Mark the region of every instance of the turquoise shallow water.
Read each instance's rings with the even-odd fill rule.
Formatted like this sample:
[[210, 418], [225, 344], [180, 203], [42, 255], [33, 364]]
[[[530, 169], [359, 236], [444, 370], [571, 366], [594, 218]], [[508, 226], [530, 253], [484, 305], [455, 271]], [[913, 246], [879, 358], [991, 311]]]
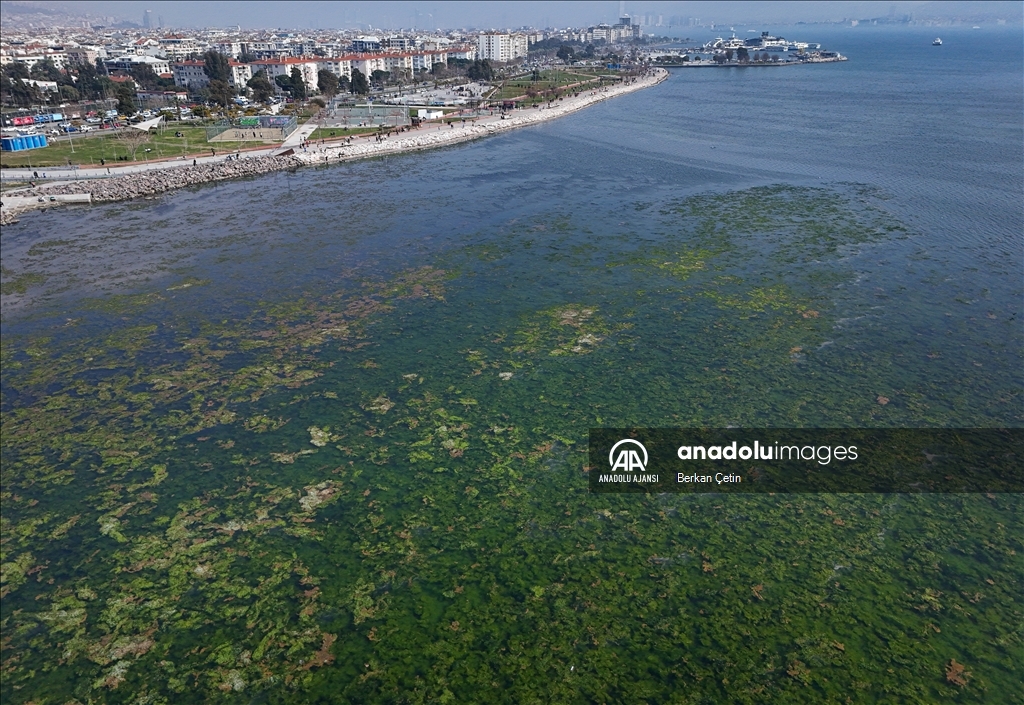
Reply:
[[989, 52], [951, 40], [944, 58], [916, 49], [916, 33], [839, 35], [827, 41], [853, 58], [848, 64], [752, 72], [679, 71], [665, 84], [542, 126], [448, 150], [218, 185], [126, 204], [35, 214], [3, 232], [4, 282], [31, 275], [24, 292], [3, 296], [3, 695], [5, 701], [237, 701], [543, 701], [932, 702], [939, 699], [1011, 703], [1020, 691], [1021, 497], [1013, 495], [594, 496], [587, 493], [585, 442], [590, 426], [1019, 426], [1021, 422], [1021, 64], [1019, 32], [985, 35]]

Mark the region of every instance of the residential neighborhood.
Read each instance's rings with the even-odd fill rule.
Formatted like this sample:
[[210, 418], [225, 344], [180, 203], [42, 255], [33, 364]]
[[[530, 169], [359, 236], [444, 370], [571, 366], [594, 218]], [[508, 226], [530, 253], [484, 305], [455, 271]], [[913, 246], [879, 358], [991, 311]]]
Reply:
[[[451, 111], [509, 109], [556, 100], [572, 87], [598, 83], [623, 71], [638, 70], [652, 59], [642, 51], [654, 38], [643, 30], [662, 18], [621, 16], [615, 24], [599, 23], [588, 27], [433, 30], [244, 30], [240, 28], [164, 29], [162, 19], [147, 12], [140, 23], [94, 24], [7, 29], [0, 38], [0, 97], [3, 105], [4, 167], [33, 163], [99, 164], [113, 161], [190, 156], [213, 139], [196, 129], [223, 136], [250, 134], [262, 141], [279, 130], [241, 130], [256, 117], [291, 116], [302, 123], [344, 109], [343, 131], [319, 135], [339, 139], [356, 130], [444, 119]], [[116, 145], [75, 149], [73, 140], [95, 134], [123, 137], [128, 126], [153, 124], [172, 131], [179, 143], [168, 146], [157, 139], [154, 148], [119, 150]], [[373, 105], [401, 105], [399, 113], [375, 114]], [[32, 157], [7, 154], [36, 149]], [[55, 153], [51, 146], [67, 142], [67, 148]]]

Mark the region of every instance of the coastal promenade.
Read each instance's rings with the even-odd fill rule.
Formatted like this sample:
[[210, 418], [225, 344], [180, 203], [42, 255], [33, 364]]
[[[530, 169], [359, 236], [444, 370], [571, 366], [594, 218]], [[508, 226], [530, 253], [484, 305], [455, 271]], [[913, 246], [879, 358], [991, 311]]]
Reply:
[[[254, 176], [275, 171], [312, 165], [342, 162], [447, 146], [559, 118], [599, 102], [652, 86], [666, 79], [670, 73], [657, 67], [645, 75], [629, 78], [621, 83], [584, 91], [575, 96], [567, 96], [549, 105], [458, 122], [427, 124], [417, 129], [380, 138], [370, 135], [341, 143], [305, 144], [298, 140], [291, 144], [233, 154], [204, 157], [191, 161], [173, 160], [108, 168], [80, 169], [45, 169], [50, 183], [4, 193], [0, 210], [0, 225], [13, 222], [18, 214], [30, 209], [54, 207], [69, 202], [106, 202], [130, 199], [213, 181]], [[4, 180], [33, 181], [33, 171], [26, 169], [7, 169]]]

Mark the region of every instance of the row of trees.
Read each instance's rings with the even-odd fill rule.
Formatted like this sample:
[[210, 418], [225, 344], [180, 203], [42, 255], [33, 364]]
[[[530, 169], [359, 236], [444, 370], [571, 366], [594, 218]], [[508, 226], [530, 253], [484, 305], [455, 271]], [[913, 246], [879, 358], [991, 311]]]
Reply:
[[578, 54], [575, 47], [570, 44], [561, 44], [556, 53], [556, 57], [568, 65], [578, 60], [586, 60], [594, 58], [595, 54], [595, 48], [593, 44], [588, 44], [583, 48], [581, 44], [581, 50]]
[[735, 55], [732, 49], [727, 49], [724, 53], [716, 54], [712, 59], [717, 63], [725, 63], [733, 60], [734, 56], [739, 63], [749, 63], [752, 61], [761, 63], [774, 62], [779, 61], [778, 55], [771, 55], [767, 52], [755, 53], [752, 59], [747, 48], [740, 47], [736, 50]]

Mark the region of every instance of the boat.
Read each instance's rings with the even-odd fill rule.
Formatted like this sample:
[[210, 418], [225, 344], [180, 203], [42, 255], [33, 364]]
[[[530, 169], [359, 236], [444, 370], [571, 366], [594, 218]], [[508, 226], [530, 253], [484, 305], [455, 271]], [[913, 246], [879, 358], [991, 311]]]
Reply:
[[941, 46], [942, 42], [941, 38], [937, 38], [932, 42], [932, 46]]

